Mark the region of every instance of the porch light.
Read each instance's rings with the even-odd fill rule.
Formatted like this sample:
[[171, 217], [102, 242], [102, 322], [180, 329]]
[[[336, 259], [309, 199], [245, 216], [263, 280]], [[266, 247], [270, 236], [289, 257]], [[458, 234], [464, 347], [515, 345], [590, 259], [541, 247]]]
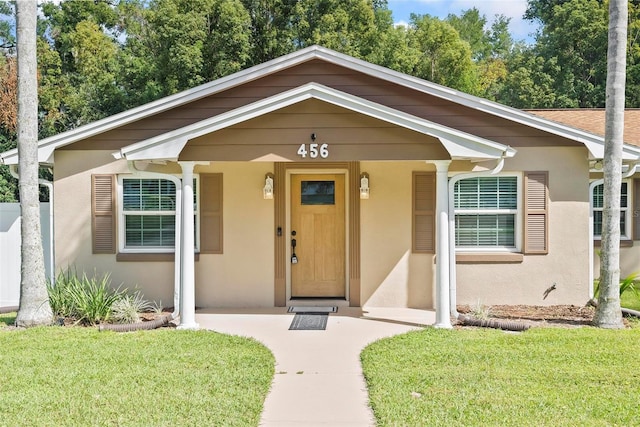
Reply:
[[265, 184], [263, 190], [263, 195], [264, 199], [273, 199], [274, 189], [273, 184], [274, 186], [274, 182], [273, 179], [274, 175], [271, 173], [267, 173], [265, 176]]
[[369, 174], [365, 172], [363, 172], [360, 176], [360, 198], [363, 199], [369, 199], [370, 190], [369, 185]]

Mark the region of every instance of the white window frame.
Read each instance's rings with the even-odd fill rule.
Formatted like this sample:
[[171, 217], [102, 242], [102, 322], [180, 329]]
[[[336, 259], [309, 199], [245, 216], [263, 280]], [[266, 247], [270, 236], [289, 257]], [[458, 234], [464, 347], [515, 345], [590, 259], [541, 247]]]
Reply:
[[[144, 176], [132, 174], [122, 174], [118, 175], [117, 183], [118, 201], [117, 205], [118, 215], [117, 228], [118, 226], [118, 242], [119, 252], [124, 253], [175, 253], [175, 246], [171, 247], [150, 246], [142, 247], [126, 247], [126, 218], [127, 213], [124, 209], [124, 195], [123, 182], [127, 179], [143, 180], [148, 179], [155, 180], [160, 179], [175, 182], [177, 197], [181, 197], [181, 176], [175, 176], [176, 180], [171, 180], [164, 174], [145, 173]], [[195, 238], [195, 250], [199, 253], [200, 241], [200, 180], [198, 174], [194, 174], [194, 179], [195, 205], [194, 210], [195, 222], [194, 226]], [[144, 215], [169, 215], [173, 212], [174, 218], [178, 217], [176, 210], [172, 211], [145, 211]], [[180, 224], [176, 223], [175, 228], [180, 227]], [[138, 216], [140, 211], [135, 211]]]
[[517, 253], [521, 252], [523, 235], [523, 177], [522, 173], [512, 172], [507, 172], [494, 175], [479, 174], [476, 176], [469, 176], [456, 181], [456, 184], [467, 179], [510, 177], [516, 177], [516, 209], [461, 209], [455, 208], [455, 193], [450, 195], [453, 201], [454, 209], [454, 213], [453, 224], [456, 225], [456, 218], [458, 214], [482, 215], [509, 214], [514, 214], [514, 242], [515, 246], [478, 246], [474, 247], [470, 246], [458, 246], [455, 242], [455, 232], [453, 233], [455, 250], [460, 253], [489, 253], [493, 252], [506, 253]]
[[[621, 184], [626, 184], [626, 189], [627, 207], [621, 207], [621, 212], [623, 212], [625, 216], [625, 227], [620, 229], [620, 240], [632, 240], [633, 205], [633, 180], [629, 179], [623, 179]], [[594, 240], [601, 240], [601, 234], [595, 234], [595, 212], [603, 212], [603, 207], [595, 208], [595, 197], [594, 197], [596, 188], [600, 186], [604, 189], [604, 183], [600, 183], [592, 187], [590, 196], [591, 200], [591, 218], [593, 230], [593, 236]], [[590, 181], [594, 183], [594, 180]]]

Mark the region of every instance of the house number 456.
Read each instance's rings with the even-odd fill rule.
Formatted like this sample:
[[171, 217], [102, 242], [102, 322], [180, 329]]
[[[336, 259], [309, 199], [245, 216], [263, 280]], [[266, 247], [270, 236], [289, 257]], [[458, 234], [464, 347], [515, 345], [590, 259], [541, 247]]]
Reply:
[[324, 158], [328, 158], [329, 154], [328, 144], [325, 143], [321, 144], [313, 143], [309, 143], [307, 151], [307, 144], [301, 144], [297, 152], [297, 154], [303, 158], [309, 157], [314, 159], [319, 157]]

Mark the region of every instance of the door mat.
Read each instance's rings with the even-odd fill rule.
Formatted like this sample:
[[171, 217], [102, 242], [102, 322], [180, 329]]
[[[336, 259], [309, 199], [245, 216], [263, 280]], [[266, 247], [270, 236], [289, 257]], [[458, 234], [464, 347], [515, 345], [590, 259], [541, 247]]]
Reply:
[[289, 313], [316, 313], [320, 314], [325, 313], [337, 313], [337, 306], [328, 306], [323, 307], [317, 306], [291, 306], [287, 309]]
[[328, 317], [329, 313], [296, 313], [290, 326], [288, 330], [325, 330], [327, 325]]

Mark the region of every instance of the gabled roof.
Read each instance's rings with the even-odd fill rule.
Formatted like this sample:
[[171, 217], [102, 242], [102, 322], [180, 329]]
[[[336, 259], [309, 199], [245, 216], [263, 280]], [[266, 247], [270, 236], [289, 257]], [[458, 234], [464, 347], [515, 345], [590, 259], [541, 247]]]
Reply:
[[325, 102], [439, 139], [453, 159], [494, 159], [504, 157], [512, 157], [516, 151], [504, 145], [441, 125], [337, 90], [317, 83], [309, 83], [298, 87], [198, 122], [125, 147], [113, 154], [117, 158], [125, 158], [129, 160], [154, 160], [158, 159], [177, 160], [180, 153], [189, 140], [251, 119], [309, 99], [315, 99]]
[[[318, 59], [359, 72], [433, 96], [448, 100], [461, 105], [553, 134], [583, 143], [594, 158], [602, 158], [604, 151], [604, 142], [602, 137], [573, 127], [551, 121], [523, 111], [470, 95], [376, 65], [318, 46], [312, 46], [199, 86], [120, 113], [39, 141], [39, 161], [43, 163], [51, 162], [53, 151], [58, 148], [125, 125], [240, 85], [311, 60]], [[17, 149], [0, 154], [3, 163], [12, 164], [17, 163]], [[640, 156], [640, 150], [626, 146], [623, 158], [636, 161]]]
[[[577, 128], [604, 137], [605, 131], [605, 109], [538, 109], [534, 110], [525, 110], [535, 115], [550, 120]], [[640, 147], [640, 109], [626, 109], [624, 117], [624, 142], [633, 145]]]

